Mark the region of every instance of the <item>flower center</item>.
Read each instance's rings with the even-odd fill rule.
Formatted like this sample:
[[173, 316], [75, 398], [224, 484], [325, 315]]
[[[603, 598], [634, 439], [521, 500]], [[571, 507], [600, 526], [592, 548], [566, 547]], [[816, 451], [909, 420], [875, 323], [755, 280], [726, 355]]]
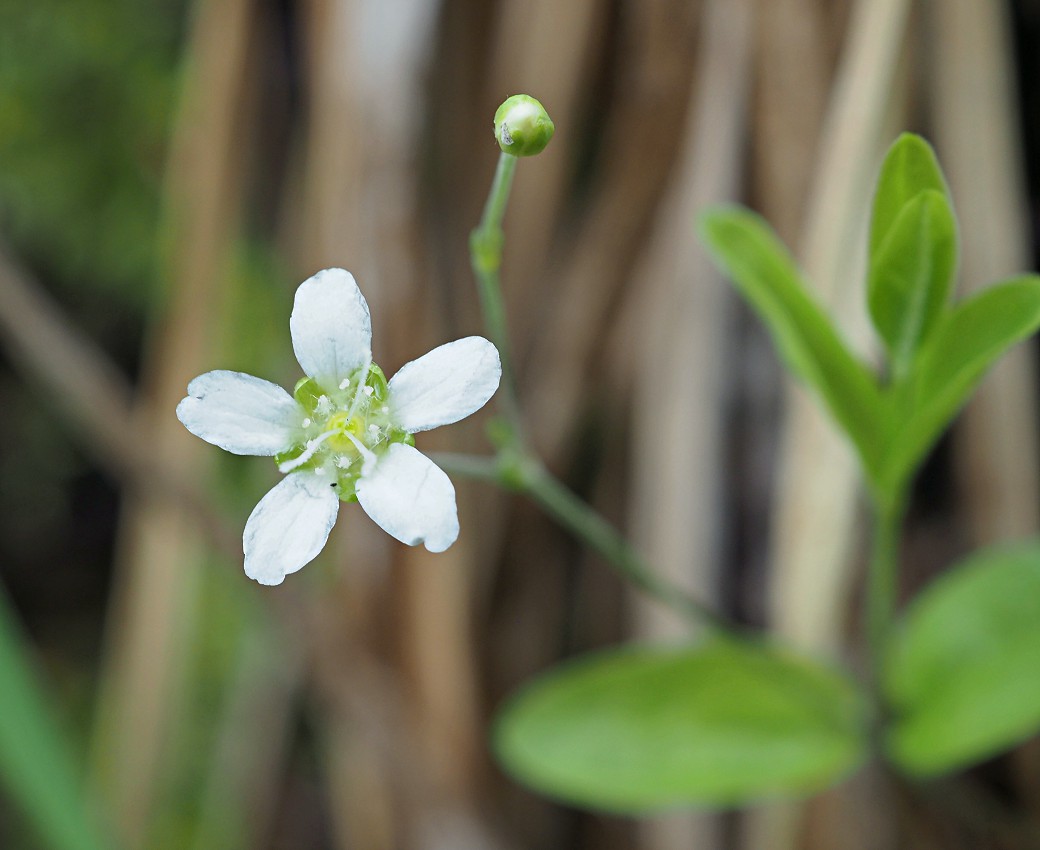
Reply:
[[330, 416], [323, 426], [325, 431], [332, 435], [327, 441], [330, 450], [340, 454], [359, 454], [356, 444], [350, 439], [349, 435], [359, 440], [362, 444], [366, 443], [365, 437], [366, 425], [365, 419], [357, 414], [351, 416], [349, 411], [340, 410]]
[[390, 413], [387, 382], [381, 368], [370, 363], [343, 379], [337, 387], [331, 389], [320, 386], [313, 378], [303, 378], [295, 385], [294, 396], [305, 412], [296, 444], [274, 458], [280, 470], [285, 473], [302, 470], [326, 476], [343, 501], [356, 501], [356, 484], [368, 460], [383, 453], [394, 443], [415, 444], [412, 436], [394, 425]]

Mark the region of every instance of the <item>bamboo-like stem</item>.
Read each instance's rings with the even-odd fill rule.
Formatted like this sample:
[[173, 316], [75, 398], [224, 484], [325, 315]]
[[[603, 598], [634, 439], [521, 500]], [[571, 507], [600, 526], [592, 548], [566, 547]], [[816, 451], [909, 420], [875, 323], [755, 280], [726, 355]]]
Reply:
[[[935, 35], [929, 46], [930, 72], [926, 77], [934, 91], [935, 142], [957, 205], [961, 246], [960, 274], [962, 291], [965, 295], [1030, 265], [1027, 204], [1018, 105], [1015, 88], [1015, 57], [1009, 5], [979, 0], [944, 0], [930, 3]], [[974, 546], [1036, 535], [1040, 516], [1040, 485], [1035, 472], [1040, 460], [1035, 423], [1037, 404], [1037, 370], [1033, 342], [1010, 351], [978, 387], [955, 430], [953, 446], [960, 518]], [[1040, 741], [1034, 739], [1016, 752], [1012, 763], [1020, 794], [1036, 821], [1040, 824]]]
[[[814, 180], [802, 245], [803, 266], [817, 293], [853, 344], [860, 347], [872, 337], [853, 282], [863, 256], [863, 231], [884, 130], [897, 79], [897, 68], [911, 5], [910, 0], [860, 0], [854, 3], [815, 161]], [[840, 647], [848, 601], [854, 589], [853, 548], [861, 479], [852, 452], [814, 402], [801, 389], [792, 391], [781, 442], [780, 481], [774, 498], [770, 604], [772, 621], [780, 634], [800, 648], [819, 653], [836, 653]], [[749, 816], [747, 844], [757, 850], [792, 850], [797, 846], [805, 809], [803, 805], [781, 804], [762, 808]], [[842, 816], [849, 817], [861, 806], [854, 792], [841, 800], [837, 795], [819, 805], [842, 808]], [[846, 836], [849, 849], [860, 846], [858, 835]], [[884, 835], [886, 824], [879, 818], [878, 835]], [[870, 837], [875, 847], [885, 839]]]
[[[241, 172], [239, 134], [247, 132], [242, 113], [253, 18], [253, 0], [232, 0], [218, 4], [199, 3], [188, 42], [188, 65], [175, 122], [164, 191], [162, 273], [169, 285], [169, 299], [153, 328], [142, 371], [140, 398], [131, 417], [147, 433], [149, 450], [196, 475], [204, 461], [197, 445], [171, 413], [190, 379], [203, 370], [219, 303]], [[119, 539], [119, 563], [106, 630], [106, 645], [93, 743], [93, 768], [105, 801], [111, 806], [120, 838], [131, 848], [145, 846], [156, 817], [165, 753], [174, 738], [173, 730], [195, 610], [193, 595], [202, 544], [191, 518], [177, 506], [154, 502], [145, 490], [125, 495]]]
[[[687, 94], [688, 104], [681, 149], [649, 243], [633, 278], [643, 283], [629, 295], [640, 319], [618, 367], [607, 369], [608, 376], [629, 369], [632, 446], [626, 500], [635, 545], [667, 578], [709, 604], [720, 605], [723, 583], [723, 540], [730, 482], [727, 478], [725, 371], [718, 368], [728, 357], [735, 326], [735, 296], [712, 265], [699, 241], [690, 238], [690, 224], [707, 204], [734, 200], [743, 175], [745, 123], [749, 106], [754, 0], [707, 0], [701, 6], [695, 73]], [[692, 847], [718, 847], [725, 844], [723, 818], [716, 813], [678, 811], [641, 819], [637, 829], [642, 850], [687, 850]], [[690, 627], [679, 615], [633, 587], [629, 594], [635, 640], [669, 641], [685, 636]], [[659, 381], [640, 380], [645, 363], [661, 375], [683, 375], [662, 393]]]

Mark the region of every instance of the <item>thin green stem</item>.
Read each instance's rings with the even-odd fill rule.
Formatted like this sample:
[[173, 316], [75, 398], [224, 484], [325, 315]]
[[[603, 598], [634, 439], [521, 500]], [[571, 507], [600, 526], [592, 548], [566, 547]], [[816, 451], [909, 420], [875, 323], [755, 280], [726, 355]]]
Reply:
[[490, 192], [486, 202], [482, 217], [477, 229], [481, 230], [492, 228], [500, 231], [509, 196], [518, 158], [502, 151], [498, 161]]
[[481, 220], [470, 236], [471, 259], [489, 335], [499, 350], [503, 373], [499, 396], [509, 431], [497, 439], [498, 453], [495, 459], [449, 454], [438, 455], [436, 461], [447, 471], [491, 482], [528, 496], [560, 524], [600, 555], [623, 577], [649, 595], [670, 606], [689, 620], [720, 634], [730, 633], [734, 629], [723, 618], [653, 571], [624, 538], [608, 521], [551, 475], [527, 448], [524, 440], [500, 277], [504, 239], [502, 224], [518, 159], [510, 154], [501, 153]]
[[525, 493], [560, 524], [600, 555], [622, 577], [638, 588], [684, 615], [690, 620], [716, 632], [730, 632], [730, 625], [716, 613], [681, 589], [659, 576], [641, 557], [621, 534], [606, 519], [549, 473], [541, 464], [531, 464], [523, 477]]
[[433, 459], [447, 471], [481, 480], [503, 484], [529, 497], [559, 524], [596, 552], [623, 578], [644, 592], [675, 610], [689, 620], [719, 634], [728, 634], [734, 631], [732, 624], [677, 586], [659, 576], [634, 549], [611, 523], [553, 476], [533, 457], [516, 457], [511, 464], [489, 458], [453, 454], [437, 454]]
[[867, 584], [866, 611], [867, 633], [870, 655], [872, 681], [875, 689], [880, 687], [882, 669], [890, 638], [895, 615], [898, 586], [898, 555], [901, 528], [904, 511], [902, 500], [877, 503], [873, 533], [872, 551]]
[[521, 434], [521, 419], [515, 390], [516, 382], [500, 277], [504, 239], [502, 223], [516, 168], [517, 158], [509, 154], [501, 153], [481, 221], [470, 237], [471, 264], [479, 285], [478, 289], [488, 331], [500, 354], [503, 372], [503, 379], [500, 394], [501, 403], [508, 421], [515, 434]]

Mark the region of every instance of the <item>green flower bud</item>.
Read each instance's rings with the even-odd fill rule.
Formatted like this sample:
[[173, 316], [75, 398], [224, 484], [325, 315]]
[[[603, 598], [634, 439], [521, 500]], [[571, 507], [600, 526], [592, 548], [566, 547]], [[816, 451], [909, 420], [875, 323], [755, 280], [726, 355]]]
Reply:
[[548, 144], [554, 134], [554, 125], [541, 103], [532, 97], [520, 94], [511, 96], [503, 102], [496, 112], [494, 120], [495, 137], [502, 151], [515, 156], [531, 156], [540, 153]]

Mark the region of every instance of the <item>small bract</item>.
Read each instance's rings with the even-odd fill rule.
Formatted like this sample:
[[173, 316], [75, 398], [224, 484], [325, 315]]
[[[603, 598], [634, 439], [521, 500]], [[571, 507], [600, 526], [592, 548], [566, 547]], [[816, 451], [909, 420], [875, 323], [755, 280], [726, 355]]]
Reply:
[[474, 336], [448, 343], [403, 366], [389, 382], [371, 358], [371, 319], [367, 304], [350, 272], [334, 268], [319, 272], [299, 286], [290, 320], [293, 349], [306, 377], [298, 381], [292, 396], [275, 384], [240, 372], [213, 370], [194, 379], [176, 410], [179, 420], [195, 435], [234, 454], [272, 456], [286, 477], [261, 499], [248, 519], [243, 536], [246, 575], [264, 585], [276, 585], [314, 559], [324, 546], [338, 515], [340, 501], [358, 501], [370, 517], [391, 536], [408, 545], [423, 543], [430, 552], [444, 552], [456, 539], [459, 531], [454, 488], [446, 474], [415, 447], [412, 434], [458, 421], [480, 409], [497, 390], [502, 372], [498, 350], [486, 339]]

